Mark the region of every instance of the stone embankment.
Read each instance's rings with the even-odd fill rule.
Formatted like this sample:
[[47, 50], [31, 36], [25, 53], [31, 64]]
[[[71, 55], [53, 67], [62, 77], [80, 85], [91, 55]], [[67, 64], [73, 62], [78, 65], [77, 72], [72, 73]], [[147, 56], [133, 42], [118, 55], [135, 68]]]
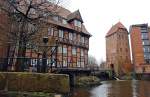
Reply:
[[76, 78], [76, 82], [75, 86], [78, 87], [89, 87], [97, 85], [100, 85], [101, 84], [100, 79], [95, 76], [79, 76]]
[[27, 92], [35, 92], [52, 93], [68, 93], [70, 91], [69, 76], [64, 74], [51, 74], [45, 73], [47, 74], [37, 73], [33, 73], [11, 72], [1, 72], [0, 75], [0, 90], [3, 91], [10, 91]]

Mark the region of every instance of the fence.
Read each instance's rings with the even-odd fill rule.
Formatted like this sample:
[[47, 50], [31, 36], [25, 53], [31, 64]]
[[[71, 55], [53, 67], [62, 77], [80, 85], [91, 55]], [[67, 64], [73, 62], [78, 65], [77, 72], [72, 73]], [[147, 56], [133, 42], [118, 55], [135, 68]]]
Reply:
[[[18, 56], [20, 52], [18, 52], [19, 50], [18, 51], [18, 46], [2, 45], [0, 45], [0, 70], [3, 71], [15, 71], [18, 65], [22, 72], [23, 71], [29, 71], [38, 72], [42, 72], [42, 68], [46, 68], [45, 69], [46, 71], [44, 72], [48, 72], [48, 71], [53, 69], [51, 68], [55, 68], [57, 67], [57, 63], [56, 59], [57, 55], [57, 46], [45, 46], [45, 47], [43, 46], [44, 49], [40, 50], [36, 51], [38, 50], [35, 51], [35, 48], [30, 48], [26, 47], [25, 53], [23, 57], [20, 57]], [[43, 66], [44, 64], [44, 67]]]

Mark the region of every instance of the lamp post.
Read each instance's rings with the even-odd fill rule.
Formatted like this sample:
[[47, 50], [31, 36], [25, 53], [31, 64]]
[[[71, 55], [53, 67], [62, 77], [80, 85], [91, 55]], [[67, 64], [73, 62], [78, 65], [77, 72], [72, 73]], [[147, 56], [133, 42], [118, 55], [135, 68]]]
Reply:
[[44, 73], [46, 72], [47, 66], [47, 59], [46, 50], [46, 46], [48, 42], [48, 37], [43, 37], [43, 42], [45, 46], [44, 49], [42, 57], [42, 65], [41, 72]]

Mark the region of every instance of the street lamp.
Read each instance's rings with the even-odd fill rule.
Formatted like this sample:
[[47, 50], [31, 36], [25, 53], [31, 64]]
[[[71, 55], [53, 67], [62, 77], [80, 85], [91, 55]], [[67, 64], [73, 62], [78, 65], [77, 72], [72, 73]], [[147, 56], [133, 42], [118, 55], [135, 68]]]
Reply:
[[46, 50], [46, 46], [48, 42], [48, 37], [43, 37], [43, 42], [45, 47], [44, 48], [43, 54], [42, 57], [42, 65], [41, 72], [44, 73], [46, 72], [47, 64], [47, 59]]

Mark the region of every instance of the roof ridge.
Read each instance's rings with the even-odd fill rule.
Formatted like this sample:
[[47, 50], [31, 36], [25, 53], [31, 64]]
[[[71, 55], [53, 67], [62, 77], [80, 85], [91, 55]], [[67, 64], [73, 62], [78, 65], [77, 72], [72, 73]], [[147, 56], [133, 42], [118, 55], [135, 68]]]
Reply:
[[120, 28], [126, 29], [126, 28], [120, 21], [118, 22], [114, 25], [112, 25], [112, 26], [108, 32], [107, 31], [106, 37], [113, 34]]

